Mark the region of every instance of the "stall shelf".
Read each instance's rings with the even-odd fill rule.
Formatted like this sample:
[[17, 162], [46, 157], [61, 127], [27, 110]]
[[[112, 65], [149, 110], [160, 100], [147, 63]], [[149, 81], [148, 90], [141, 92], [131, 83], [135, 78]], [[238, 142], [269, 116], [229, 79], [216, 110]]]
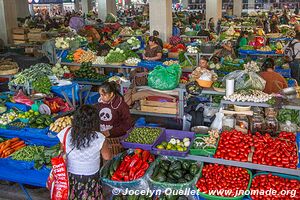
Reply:
[[[221, 105], [226, 105], [231, 104], [241, 106], [250, 106], [263, 107], [265, 108], [270, 107], [272, 106], [266, 103], [262, 103], [248, 102], [238, 102], [236, 101], [234, 102], [223, 100], [221, 101]], [[300, 106], [290, 105], [283, 105], [282, 108], [287, 109], [296, 110], [300, 110]]]

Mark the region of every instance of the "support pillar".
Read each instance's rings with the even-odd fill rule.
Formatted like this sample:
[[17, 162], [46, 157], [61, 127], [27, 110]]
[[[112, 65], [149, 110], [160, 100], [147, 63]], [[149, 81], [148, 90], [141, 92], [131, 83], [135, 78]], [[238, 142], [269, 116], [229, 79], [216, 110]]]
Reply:
[[12, 0], [0, 0], [0, 37], [4, 42], [6, 44], [10, 43], [12, 40], [12, 35], [11, 33], [13, 28], [17, 27], [17, 14], [16, 3], [12, 3]]
[[217, 21], [222, 18], [222, 0], [206, 0], [206, 25], [207, 27], [210, 18], [214, 18], [215, 26], [217, 25]]
[[167, 42], [168, 40], [172, 35], [173, 20], [172, 17], [172, 0], [162, 0], [164, 1], [158, 0], [149, 0], [149, 5], [150, 27], [150, 31], [156, 30], [160, 32], [160, 37], [163, 41]]
[[84, 14], [88, 14], [91, 9], [92, 11], [92, 4], [91, 0], [81, 0], [82, 7], [82, 11]]
[[16, 2], [17, 16], [19, 18], [24, 18], [30, 15], [29, 9], [29, 5], [28, 0], [16, 0]]
[[97, 0], [98, 2], [98, 17], [103, 21], [105, 21], [107, 14], [111, 13], [115, 15], [116, 15], [117, 11], [116, 3], [115, 0]]
[[234, 0], [233, 5], [233, 15], [238, 16], [236, 17], [241, 17], [243, 6], [243, 2], [240, 0]]

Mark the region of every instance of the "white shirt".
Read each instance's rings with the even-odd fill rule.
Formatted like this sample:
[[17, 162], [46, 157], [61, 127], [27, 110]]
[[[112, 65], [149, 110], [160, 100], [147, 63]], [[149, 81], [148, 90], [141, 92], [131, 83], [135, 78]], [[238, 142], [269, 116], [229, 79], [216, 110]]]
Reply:
[[[92, 175], [98, 172], [100, 168], [100, 151], [102, 148], [103, 144], [105, 140], [105, 136], [99, 132], [97, 132], [98, 136], [98, 138], [96, 138], [92, 141], [90, 142], [90, 146], [86, 148], [83, 148], [80, 150], [71, 145], [71, 128], [67, 135], [66, 142], [67, 164], [68, 168], [68, 172], [78, 175], [86, 175], [84, 176]], [[63, 139], [68, 127], [67, 127], [61, 131], [57, 136], [61, 142], [62, 143], [63, 143]]]

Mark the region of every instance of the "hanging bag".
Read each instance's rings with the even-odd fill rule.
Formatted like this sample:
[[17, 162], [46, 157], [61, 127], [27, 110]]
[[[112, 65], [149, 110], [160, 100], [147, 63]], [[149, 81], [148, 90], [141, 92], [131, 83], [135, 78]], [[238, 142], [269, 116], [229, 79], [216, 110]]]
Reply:
[[69, 127], [65, 133], [63, 140], [62, 147], [60, 155], [56, 157], [51, 159], [52, 167], [52, 169], [49, 176], [47, 181], [46, 186], [50, 191], [51, 196], [51, 200], [68, 200], [69, 184], [67, 168], [67, 164], [66, 143], [66, 139], [68, 134], [69, 134], [71, 127]]

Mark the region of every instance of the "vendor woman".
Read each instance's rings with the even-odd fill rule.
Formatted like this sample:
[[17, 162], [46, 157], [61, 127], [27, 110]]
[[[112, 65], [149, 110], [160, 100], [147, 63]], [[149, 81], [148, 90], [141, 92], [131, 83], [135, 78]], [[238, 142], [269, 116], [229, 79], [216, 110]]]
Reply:
[[126, 103], [121, 95], [118, 90], [117, 84], [114, 82], [105, 82], [99, 87], [99, 91], [100, 95], [99, 104], [97, 104], [97, 108], [99, 112], [100, 122], [100, 131], [107, 137], [110, 148], [112, 154], [115, 155], [123, 151], [123, 149], [120, 143], [122, 138], [133, 125], [128, 105]]
[[148, 44], [145, 49], [145, 51], [143, 55], [143, 59], [145, 60], [154, 61], [160, 60], [162, 57], [162, 47], [160, 47], [155, 37], [151, 36], [149, 38]]
[[208, 69], [209, 67], [208, 63], [208, 59], [205, 57], [201, 57], [199, 61], [199, 66], [197, 66], [203, 69]]

